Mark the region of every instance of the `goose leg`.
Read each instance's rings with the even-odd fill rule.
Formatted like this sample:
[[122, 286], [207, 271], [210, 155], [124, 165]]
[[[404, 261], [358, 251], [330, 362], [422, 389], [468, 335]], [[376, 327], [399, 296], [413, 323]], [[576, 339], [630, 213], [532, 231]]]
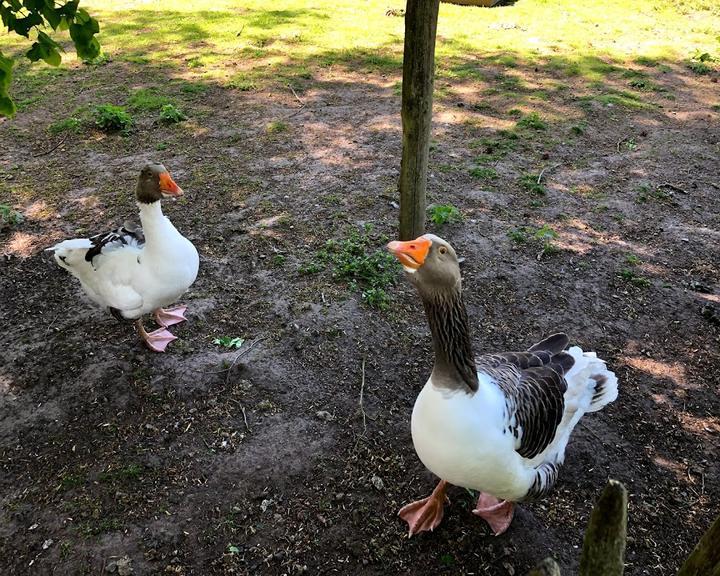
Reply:
[[508, 529], [512, 521], [514, 514], [514, 503], [506, 500], [500, 500], [486, 493], [481, 492], [478, 499], [476, 507], [472, 512], [476, 515], [484, 519], [490, 526], [496, 536], [502, 534]]
[[159, 329], [149, 333], [145, 330], [141, 319], [137, 319], [135, 323], [136, 328], [141, 338], [150, 349], [156, 352], [164, 352], [168, 344], [177, 338], [164, 328]]
[[187, 319], [184, 315], [187, 309], [187, 306], [179, 306], [179, 307], [168, 309], [159, 308], [154, 312], [154, 316], [157, 322], [160, 326], [166, 327], [186, 321]]
[[399, 511], [398, 515], [409, 524], [409, 538], [417, 533], [425, 531], [432, 531], [441, 523], [444, 513], [444, 505], [447, 498], [446, 493], [448, 486], [447, 481], [441, 480], [430, 496], [421, 500], [411, 503], [405, 506]]

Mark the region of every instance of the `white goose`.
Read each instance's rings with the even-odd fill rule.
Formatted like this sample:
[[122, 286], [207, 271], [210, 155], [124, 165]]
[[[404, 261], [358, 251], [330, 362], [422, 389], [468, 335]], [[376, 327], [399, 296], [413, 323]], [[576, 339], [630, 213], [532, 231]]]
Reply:
[[[199, 260], [197, 251], [191, 242], [182, 236], [162, 212], [160, 200], [164, 197], [176, 197], [184, 194], [162, 164], [145, 165], [140, 174], [136, 191], [142, 229], [123, 228], [88, 238], [66, 240], [50, 248], [58, 264], [79, 279], [84, 290], [93, 301], [110, 311], [116, 318], [134, 320], [140, 336], [151, 350], [162, 353], [169, 343], [177, 338], [165, 328], [185, 320], [185, 306], [167, 310], [162, 308], [174, 302], [193, 284], [198, 272]], [[161, 328], [149, 333], [143, 327], [141, 316], [152, 312]]]
[[618, 396], [617, 378], [593, 352], [583, 352], [577, 345], [565, 351], [569, 341], [565, 334], [555, 334], [523, 352], [500, 353], [473, 357], [466, 309], [462, 298], [460, 269], [455, 251], [444, 239], [428, 234], [408, 242], [391, 242], [387, 247], [399, 260], [421, 296], [433, 337], [435, 362], [432, 374], [417, 398], [412, 414], [411, 429], [414, 446], [422, 463], [441, 479], [431, 496], [403, 507], [398, 514], [408, 523], [410, 535], [437, 527], [441, 522], [448, 483], [481, 491], [474, 513], [485, 519], [496, 534], [504, 532], [512, 521], [515, 502], [541, 496], [550, 491], [556, 481], [571, 431], [585, 413], [599, 410]]

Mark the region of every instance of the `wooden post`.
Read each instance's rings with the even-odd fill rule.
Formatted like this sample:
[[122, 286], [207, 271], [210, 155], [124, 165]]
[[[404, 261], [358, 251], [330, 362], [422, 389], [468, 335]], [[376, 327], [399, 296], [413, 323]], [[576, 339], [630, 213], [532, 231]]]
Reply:
[[585, 533], [580, 563], [580, 576], [622, 576], [624, 569], [624, 556], [626, 541], [627, 513], [627, 492], [622, 483], [610, 479], [592, 511], [588, 527]]
[[528, 576], [561, 576], [561, 572], [559, 567], [553, 558], [549, 557], [544, 560], [528, 573]]
[[716, 576], [720, 575], [720, 517], [719, 515], [698, 543], [679, 571], [678, 576]]
[[425, 232], [426, 189], [433, 99], [435, 41], [440, 0], [407, 0], [405, 19], [405, 28], [402, 95], [402, 108], [403, 148], [399, 183], [400, 201], [400, 239], [411, 240]]

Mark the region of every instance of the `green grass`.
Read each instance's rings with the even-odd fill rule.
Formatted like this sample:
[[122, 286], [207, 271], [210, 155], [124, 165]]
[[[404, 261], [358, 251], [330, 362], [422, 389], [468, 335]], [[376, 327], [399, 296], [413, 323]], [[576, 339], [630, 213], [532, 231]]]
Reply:
[[280, 121], [272, 121], [267, 126], [265, 131], [269, 134], [277, 134], [289, 131], [290, 126], [286, 122]]
[[158, 111], [168, 104], [173, 104], [173, 100], [163, 95], [158, 93], [156, 89], [152, 88], [146, 89], [139, 89], [133, 92], [128, 99], [127, 104], [130, 109], [136, 111]]
[[524, 174], [519, 178], [518, 182], [523, 189], [528, 192], [537, 195], [541, 196], [546, 195], [547, 191], [545, 187], [539, 180], [539, 174]]
[[517, 128], [525, 128], [535, 130], [547, 130], [547, 124], [536, 112], [532, 112], [519, 120], [516, 125]]
[[469, 172], [472, 177], [479, 180], [486, 180], [497, 179], [498, 175], [496, 170], [492, 168], [481, 166], [476, 166], [471, 168]]
[[557, 232], [548, 224], [544, 224], [539, 228], [528, 226], [521, 226], [508, 231], [507, 236], [514, 244], [521, 245], [528, 245], [539, 248], [538, 257], [549, 256], [559, 253], [562, 250], [553, 242], [558, 236]]
[[649, 279], [636, 273], [634, 270], [627, 268], [623, 268], [618, 272], [618, 276], [623, 280], [628, 283], [634, 286], [642, 288], [650, 286], [651, 283]]
[[445, 224], [459, 221], [463, 218], [460, 212], [453, 204], [438, 204], [429, 206], [427, 210], [429, 219], [438, 227], [444, 226]]
[[64, 132], [79, 132], [82, 124], [82, 121], [78, 118], [73, 117], [69, 117], [52, 123], [49, 125], [48, 129], [51, 134], [56, 134]]

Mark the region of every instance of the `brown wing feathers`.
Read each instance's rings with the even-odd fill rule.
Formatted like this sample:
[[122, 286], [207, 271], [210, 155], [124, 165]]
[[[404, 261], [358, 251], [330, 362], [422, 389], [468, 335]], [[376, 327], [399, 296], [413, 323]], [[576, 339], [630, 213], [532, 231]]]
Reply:
[[521, 439], [516, 451], [525, 458], [532, 458], [539, 454], [551, 443], [564, 412], [564, 396], [567, 386], [564, 375], [574, 364], [573, 356], [563, 351], [569, 342], [565, 334], [555, 334], [530, 348], [527, 352], [515, 352], [489, 355], [478, 358], [478, 369], [483, 371], [494, 377], [503, 391], [507, 399], [510, 432]]

